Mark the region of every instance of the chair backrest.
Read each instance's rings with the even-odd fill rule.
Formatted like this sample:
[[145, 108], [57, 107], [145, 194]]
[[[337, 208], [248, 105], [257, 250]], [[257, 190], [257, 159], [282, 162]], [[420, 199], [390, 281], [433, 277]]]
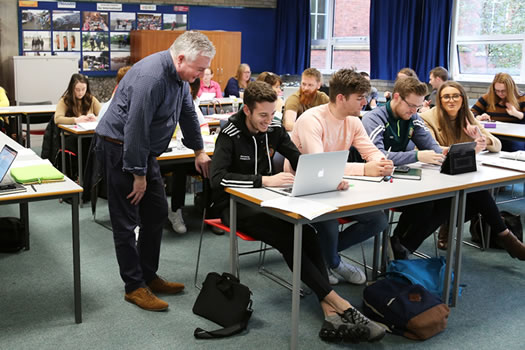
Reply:
[[52, 101], [47, 101], [29, 102], [19, 101], [18, 104], [19, 106], [36, 105], [51, 105], [53, 104]]
[[276, 174], [282, 172], [284, 167], [284, 160], [285, 160], [284, 156], [280, 153], [276, 151], [274, 154], [272, 161], [272, 166], [274, 174]]

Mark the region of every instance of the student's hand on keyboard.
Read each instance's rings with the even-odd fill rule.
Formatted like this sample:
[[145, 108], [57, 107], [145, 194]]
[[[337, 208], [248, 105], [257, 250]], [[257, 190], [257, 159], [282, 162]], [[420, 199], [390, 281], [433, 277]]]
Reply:
[[275, 175], [269, 176], [263, 176], [262, 179], [262, 185], [266, 187], [278, 187], [291, 184], [294, 182], [294, 175], [290, 173], [284, 172], [282, 172]]

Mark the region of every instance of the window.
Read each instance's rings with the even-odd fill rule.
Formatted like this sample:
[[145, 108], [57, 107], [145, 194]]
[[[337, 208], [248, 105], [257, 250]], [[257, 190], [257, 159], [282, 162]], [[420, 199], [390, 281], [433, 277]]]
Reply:
[[330, 73], [341, 68], [355, 67], [359, 70], [370, 71], [369, 35], [369, 22], [370, 0], [311, 0], [311, 27], [312, 31], [311, 66], [320, 70], [324, 73]]
[[517, 83], [525, 83], [525, 3], [521, 0], [458, 0], [456, 4], [453, 28], [451, 58], [453, 76], [456, 80], [492, 82], [494, 74], [500, 72], [505, 72], [511, 75]]

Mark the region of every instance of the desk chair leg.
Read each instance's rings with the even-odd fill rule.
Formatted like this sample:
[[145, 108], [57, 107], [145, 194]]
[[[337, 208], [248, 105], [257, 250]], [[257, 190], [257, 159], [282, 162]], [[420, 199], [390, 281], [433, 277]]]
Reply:
[[206, 210], [204, 210], [201, 224], [201, 228], [199, 241], [197, 259], [195, 272], [194, 279], [194, 285], [197, 289], [201, 290], [201, 286], [197, 283], [198, 273], [200, 261], [201, 252], [203, 236], [204, 224], [205, 226], [204, 220], [206, 216]]
[[[260, 250], [259, 261], [259, 265], [258, 270], [260, 274], [278, 284], [287, 289], [291, 291], [293, 290], [292, 284], [280, 276], [276, 274], [265, 268], [264, 264], [265, 260], [265, 255], [267, 250], [271, 250], [273, 248], [268, 248], [266, 244], [261, 241]], [[311, 294], [310, 290], [305, 291], [303, 288], [300, 288], [299, 293], [301, 297]]]

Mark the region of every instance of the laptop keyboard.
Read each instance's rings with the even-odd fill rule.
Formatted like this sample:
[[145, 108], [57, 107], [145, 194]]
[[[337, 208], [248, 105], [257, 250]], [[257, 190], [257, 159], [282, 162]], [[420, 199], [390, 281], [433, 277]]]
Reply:
[[281, 190], [287, 193], [291, 193], [292, 191], [292, 187], [286, 187], [288, 188], [284, 188]]
[[0, 190], [2, 190], [15, 189], [16, 187], [16, 185], [15, 184], [12, 184], [8, 185], [0, 186]]

